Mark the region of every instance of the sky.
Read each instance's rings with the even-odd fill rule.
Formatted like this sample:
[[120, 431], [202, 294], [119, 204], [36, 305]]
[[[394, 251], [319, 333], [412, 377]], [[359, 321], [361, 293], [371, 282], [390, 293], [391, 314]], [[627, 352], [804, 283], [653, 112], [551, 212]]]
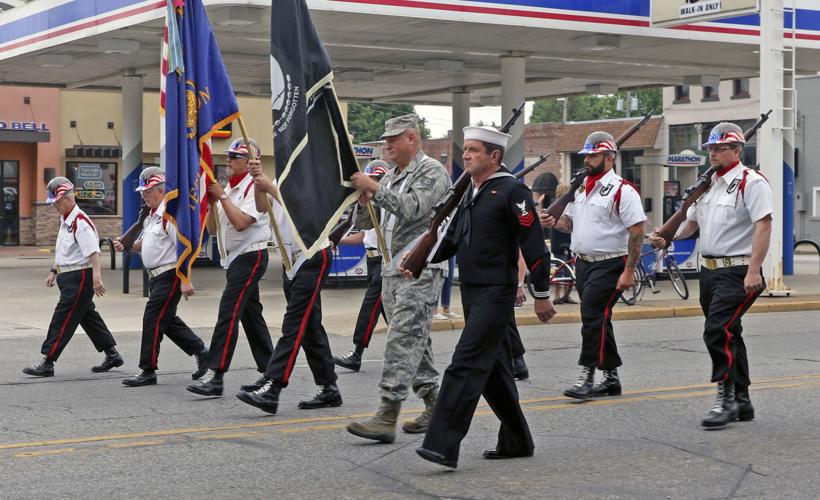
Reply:
[[[427, 125], [431, 131], [431, 138], [439, 138], [446, 137], [447, 133], [452, 127], [452, 114], [451, 107], [445, 106], [416, 105], [415, 110], [419, 116], [426, 119]], [[503, 121], [501, 115], [501, 106], [471, 107], [470, 118], [470, 124], [473, 125], [482, 120], [486, 124], [490, 124], [494, 122], [497, 126], [501, 126]], [[527, 102], [525, 109], [525, 119], [529, 120], [531, 114], [533, 109], [533, 102]]]

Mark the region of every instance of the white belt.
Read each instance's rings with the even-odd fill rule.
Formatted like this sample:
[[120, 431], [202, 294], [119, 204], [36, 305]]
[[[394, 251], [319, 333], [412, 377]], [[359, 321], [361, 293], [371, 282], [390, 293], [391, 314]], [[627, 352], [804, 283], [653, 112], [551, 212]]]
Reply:
[[268, 246], [266, 241], [260, 241], [262, 242], [257, 242], [252, 244], [243, 250], [239, 255], [240, 255], [261, 250], [267, 249], [267, 245]]
[[596, 255], [585, 255], [581, 254], [577, 255], [577, 258], [583, 261], [588, 262], [599, 262], [625, 256], [628, 253], [623, 252], [621, 253], [615, 253]]
[[55, 268], [58, 274], [86, 269], [93, 267], [88, 263], [84, 264], [81, 264], [65, 266], [56, 266]]
[[735, 256], [733, 257], [729, 257], [703, 258], [702, 265], [709, 270], [713, 270], [730, 267], [739, 266], [748, 266], [751, 260], [750, 256]]
[[146, 271], [151, 279], [155, 278], [164, 273], [168, 271], [176, 268], [176, 264], [169, 264], [160, 266]]

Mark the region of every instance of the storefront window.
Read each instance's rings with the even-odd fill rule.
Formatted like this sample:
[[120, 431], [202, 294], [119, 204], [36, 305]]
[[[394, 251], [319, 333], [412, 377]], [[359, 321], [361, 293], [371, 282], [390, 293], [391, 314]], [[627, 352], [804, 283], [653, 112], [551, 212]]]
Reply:
[[19, 163], [16, 161], [0, 161], [0, 186], [2, 186], [3, 194], [2, 206], [0, 206], [0, 245], [4, 246], [9, 245], [19, 245]]
[[621, 177], [635, 185], [640, 191], [641, 183], [641, 167], [636, 165], [635, 158], [642, 155], [644, 151], [621, 151], [620, 156], [621, 165], [618, 169]]
[[89, 214], [104, 215], [117, 215], [117, 198], [118, 194], [117, 183], [118, 176], [117, 171], [117, 163], [91, 162], [67, 162], [66, 177], [74, 183], [77, 203], [81, 209]]

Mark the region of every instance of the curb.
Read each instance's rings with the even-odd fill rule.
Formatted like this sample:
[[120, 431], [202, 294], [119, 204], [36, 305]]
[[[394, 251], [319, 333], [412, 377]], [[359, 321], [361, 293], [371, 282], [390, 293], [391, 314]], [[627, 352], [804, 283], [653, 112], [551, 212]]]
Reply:
[[[617, 321], [624, 320], [656, 319], [665, 318], [703, 316], [700, 306], [660, 307], [632, 307], [620, 307], [613, 310], [613, 319]], [[765, 303], [756, 303], [749, 309], [748, 313], [761, 313], [807, 311], [820, 310], [820, 300], [807, 300], [803, 301], [797, 301]], [[465, 324], [463, 319], [433, 321], [432, 331], [442, 331], [463, 329]], [[558, 324], [581, 323], [580, 311], [565, 312], [559, 310], [559, 314], [548, 324]], [[516, 324], [523, 326], [542, 325], [534, 313], [524, 313], [516, 315]], [[379, 333], [383, 333], [387, 329], [383, 327]]]

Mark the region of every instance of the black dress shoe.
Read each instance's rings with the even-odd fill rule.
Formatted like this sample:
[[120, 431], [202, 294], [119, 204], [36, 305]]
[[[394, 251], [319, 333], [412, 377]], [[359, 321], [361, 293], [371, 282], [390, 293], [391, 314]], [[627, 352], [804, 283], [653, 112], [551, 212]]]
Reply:
[[533, 457], [533, 452], [531, 451], [525, 454], [509, 454], [502, 452], [497, 451], [497, 449], [490, 450], [483, 451], [483, 459], [496, 460]]
[[513, 357], [512, 364], [512, 368], [514, 379], [519, 380], [525, 380], [529, 378], [529, 372], [523, 356]]
[[422, 447], [416, 448], [416, 451], [419, 456], [424, 459], [441, 465], [449, 468], [456, 469], [457, 467], [457, 461], [453, 460], [449, 460], [445, 458], [442, 454], [427, 449]]
[[265, 374], [261, 374], [256, 381], [250, 384], [247, 384], [240, 386], [240, 390], [246, 392], [253, 392], [261, 388], [266, 385], [266, 383], [270, 380]]
[[348, 353], [342, 356], [334, 356], [334, 363], [338, 366], [352, 371], [359, 372], [361, 365], [361, 356], [365, 348], [355, 345], [354, 348]]
[[124, 363], [124, 361], [120, 354], [115, 350], [113, 352], [107, 353], [102, 363], [91, 368], [91, 371], [97, 373], [102, 372], [106, 372], [116, 367], [122, 366]]
[[342, 405], [342, 398], [336, 384], [334, 383], [322, 387], [312, 399], [300, 401], [298, 404], [298, 408], [303, 409], [315, 409], [333, 407], [338, 407]]
[[123, 379], [122, 383], [127, 386], [134, 387], [151, 385], [155, 385], [157, 383], [157, 379], [155, 371], [151, 370], [142, 370], [139, 374]]
[[209, 352], [207, 348], [201, 352], [193, 355], [196, 361], [197, 367], [191, 376], [193, 380], [197, 380], [201, 378], [208, 370], [207, 361], [208, 354]]
[[198, 383], [187, 386], [188, 391], [199, 395], [217, 397], [223, 395], [223, 382], [221, 373], [210, 372], [210, 377]]
[[32, 367], [27, 367], [22, 370], [25, 374], [34, 376], [39, 377], [50, 377], [54, 375], [54, 365], [53, 361], [49, 360], [47, 356], [44, 356], [41, 361]]
[[268, 380], [264, 386], [256, 391], [250, 392], [241, 391], [237, 394], [237, 398], [248, 404], [256, 407], [270, 414], [276, 414], [278, 407], [279, 398], [281, 387], [278, 383], [272, 380]]

